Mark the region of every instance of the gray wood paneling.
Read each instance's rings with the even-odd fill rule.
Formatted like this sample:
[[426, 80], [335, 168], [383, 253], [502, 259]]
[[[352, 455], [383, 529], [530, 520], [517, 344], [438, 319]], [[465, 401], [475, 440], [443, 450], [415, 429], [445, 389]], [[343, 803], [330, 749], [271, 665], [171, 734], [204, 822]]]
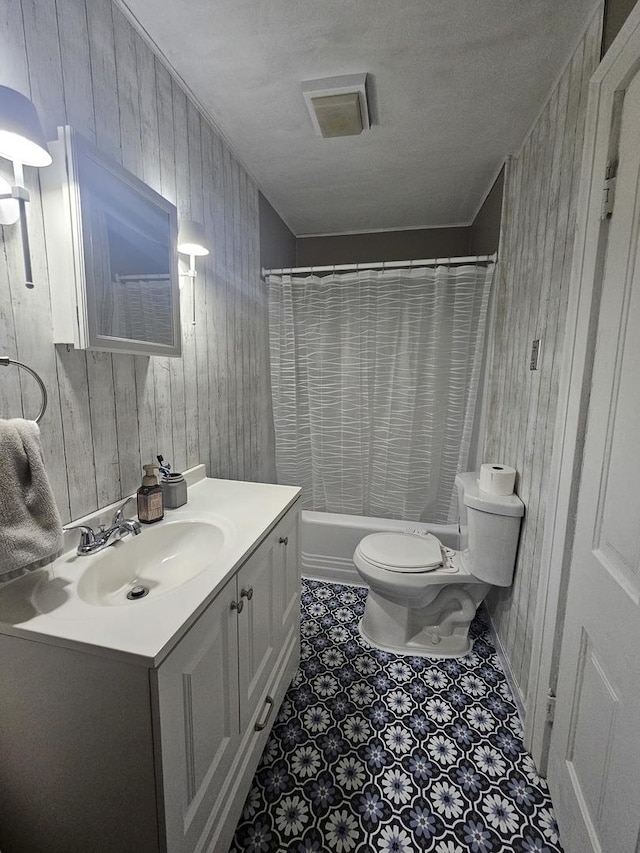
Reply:
[[[518, 154], [507, 162], [500, 254], [496, 278], [496, 313], [490, 366], [488, 412], [484, 459], [509, 464], [518, 470], [517, 490], [526, 508], [513, 586], [490, 595], [489, 607], [496, 630], [523, 698], [527, 696], [540, 555], [545, 523], [545, 500], [558, 394], [558, 382], [575, 227], [577, 196], [589, 79], [599, 61], [602, 10], [598, 11]], [[529, 371], [529, 356], [533, 339], [542, 339], [542, 357], [537, 371]]]
[[[47, 134], [53, 139], [57, 125], [68, 123], [177, 205], [181, 216], [203, 221], [211, 252], [198, 260], [195, 298], [197, 323], [191, 326], [191, 289], [185, 278], [182, 293], [183, 359], [167, 359], [78, 352], [53, 347], [47, 262], [37, 170], [25, 170], [32, 201], [28, 211], [36, 289], [24, 288], [19, 228], [0, 230], [0, 353], [22, 359], [41, 373], [49, 392], [49, 407], [41, 426], [45, 460], [64, 521], [78, 516], [136, 490], [143, 465], [161, 452], [180, 469], [202, 461], [213, 476], [249, 479], [273, 478], [273, 437], [265, 422], [270, 411], [265, 294], [259, 278], [258, 192], [255, 184], [119, 8], [107, 0], [13, 0], [0, 6], [0, 84], [18, 89], [34, 100]], [[38, 390], [13, 367], [0, 374], [0, 416], [28, 416], [38, 409]]]

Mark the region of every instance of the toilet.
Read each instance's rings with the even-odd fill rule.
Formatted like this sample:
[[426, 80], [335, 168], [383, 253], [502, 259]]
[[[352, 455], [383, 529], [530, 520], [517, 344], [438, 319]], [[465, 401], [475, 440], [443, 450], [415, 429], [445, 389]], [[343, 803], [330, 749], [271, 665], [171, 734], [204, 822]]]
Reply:
[[469, 627], [478, 607], [493, 586], [508, 587], [512, 582], [524, 505], [517, 495], [497, 496], [479, 490], [477, 472], [458, 474], [456, 480], [460, 517], [460, 551], [445, 549], [437, 538], [430, 533], [400, 532], [374, 533], [363, 538], [356, 548], [353, 559], [359, 575], [370, 588], [364, 613], [359, 625], [360, 634], [367, 644], [393, 653], [442, 658], [463, 656], [470, 651]]

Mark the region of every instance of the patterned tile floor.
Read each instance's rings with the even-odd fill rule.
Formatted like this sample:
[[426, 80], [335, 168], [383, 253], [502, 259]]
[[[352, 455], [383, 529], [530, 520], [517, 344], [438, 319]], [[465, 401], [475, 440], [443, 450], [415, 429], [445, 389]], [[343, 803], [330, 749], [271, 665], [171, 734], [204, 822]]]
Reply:
[[438, 853], [562, 853], [547, 787], [523, 746], [521, 724], [486, 626], [480, 615], [473, 623], [474, 650], [462, 659], [441, 660], [399, 656], [368, 648], [359, 637], [357, 626], [367, 595], [363, 588], [305, 580], [302, 591], [302, 663], [281, 709], [250, 790], [231, 850], [246, 853], [418, 853], [423, 850]]

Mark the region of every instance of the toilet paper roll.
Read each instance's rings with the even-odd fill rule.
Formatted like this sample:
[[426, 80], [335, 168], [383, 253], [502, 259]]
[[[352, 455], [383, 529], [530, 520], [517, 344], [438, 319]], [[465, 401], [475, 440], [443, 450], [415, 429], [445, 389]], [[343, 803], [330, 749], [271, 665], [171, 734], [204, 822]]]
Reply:
[[489, 494], [500, 496], [505, 496], [513, 494], [514, 489], [516, 472], [514, 468], [500, 464], [488, 464], [481, 464], [479, 483], [480, 490]]

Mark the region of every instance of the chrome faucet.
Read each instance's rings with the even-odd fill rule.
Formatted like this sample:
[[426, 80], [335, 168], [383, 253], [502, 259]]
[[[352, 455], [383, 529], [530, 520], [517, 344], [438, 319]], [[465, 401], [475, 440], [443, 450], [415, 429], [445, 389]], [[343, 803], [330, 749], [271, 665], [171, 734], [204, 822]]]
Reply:
[[124, 509], [133, 498], [129, 497], [116, 511], [109, 528], [101, 525], [96, 532], [89, 525], [76, 525], [65, 527], [64, 530], [80, 530], [80, 541], [77, 548], [77, 555], [90, 555], [98, 552], [118, 541], [128, 534], [137, 535], [141, 532], [141, 524], [136, 520], [124, 518]]

